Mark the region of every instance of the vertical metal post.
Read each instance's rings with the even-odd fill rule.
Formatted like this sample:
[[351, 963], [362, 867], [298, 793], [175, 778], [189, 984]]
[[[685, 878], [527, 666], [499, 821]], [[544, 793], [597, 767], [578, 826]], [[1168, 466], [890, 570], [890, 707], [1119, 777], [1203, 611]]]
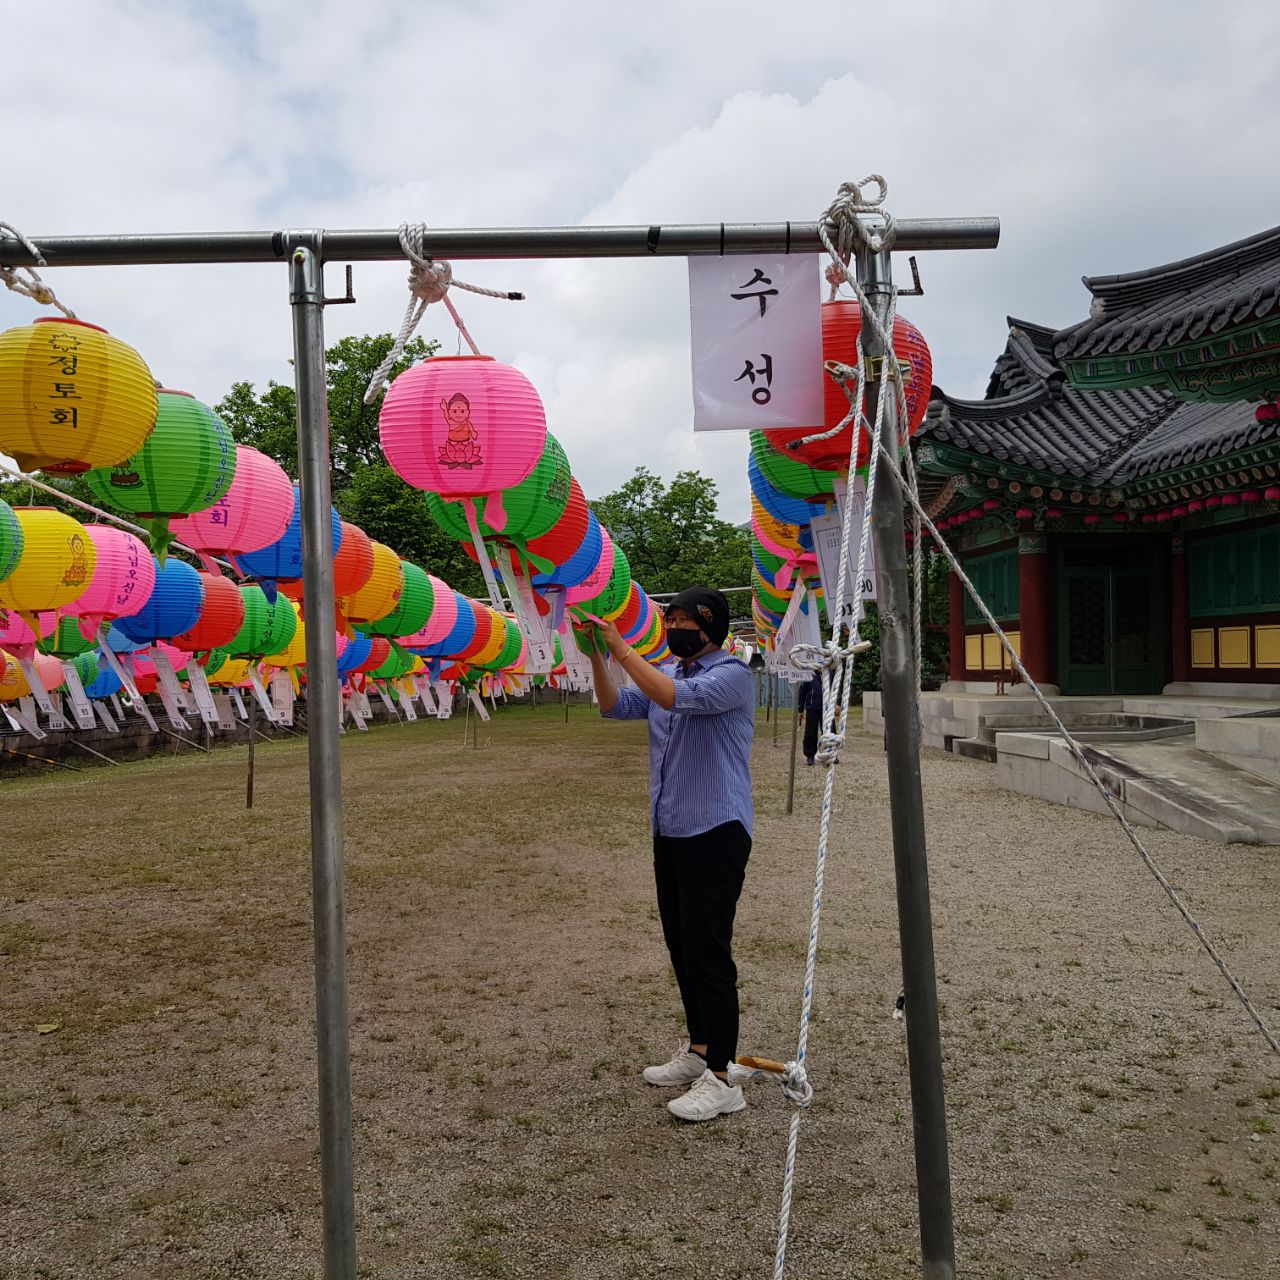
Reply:
[[[882, 696], [898, 908], [923, 1269], [924, 1280], [955, 1280], [955, 1260], [944, 1093], [919, 752], [917, 680], [914, 665], [902, 496], [892, 466], [882, 457], [874, 459], [877, 470], [873, 524], [877, 569]], [[877, 313], [883, 318], [892, 292], [890, 254], [858, 253], [858, 274]], [[889, 387], [881, 441], [894, 458], [900, 448], [896, 398]], [[883, 346], [868, 324], [861, 330], [866, 357], [883, 357]], [[873, 420], [882, 383], [871, 384], [868, 412]]]
[[788, 815], [792, 814], [794, 805], [794, 790], [796, 767], [798, 728], [800, 716], [797, 693], [798, 686], [792, 684], [792, 691], [793, 713], [791, 735], [788, 789], [786, 811]]
[[781, 681], [775, 674], [773, 678], [774, 686], [774, 713], [772, 746], [776, 747], [778, 743], [778, 734], [781, 706]]
[[248, 742], [248, 758], [246, 788], [246, 809], [252, 809], [254, 800], [254, 776], [256, 729], [255, 722], [256, 698], [251, 697], [249, 701], [248, 718], [249, 737]]
[[319, 1113], [325, 1280], [356, 1280], [356, 1257], [344, 897], [343, 839], [339, 721], [333, 712], [340, 698], [335, 629], [325, 621], [333, 618], [334, 598], [329, 434], [323, 328], [323, 266], [315, 247], [319, 233], [295, 240], [289, 263], [297, 396], [299, 477], [301, 494], [308, 685], [314, 714], [308, 718]]

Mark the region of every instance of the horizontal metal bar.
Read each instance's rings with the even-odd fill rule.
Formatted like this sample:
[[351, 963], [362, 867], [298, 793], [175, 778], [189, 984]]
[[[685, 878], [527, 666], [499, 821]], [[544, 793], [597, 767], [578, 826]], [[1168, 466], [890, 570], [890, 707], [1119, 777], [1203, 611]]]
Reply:
[[[428, 229], [423, 246], [428, 256], [451, 259], [513, 259], [733, 255], [749, 253], [819, 252], [821, 248], [817, 222], [658, 225], [646, 226], [452, 229]], [[292, 246], [305, 243], [327, 261], [402, 260], [398, 230], [316, 230], [31, 237], [51, 267], [62, 266], [283, 262]], [[1001, 232], [997, 217], [897, 220], [896, 251], [913, 251], [994, 248]], [[18, 241], [0, 236], [0, 265], [32, 265], [34, 259]]]

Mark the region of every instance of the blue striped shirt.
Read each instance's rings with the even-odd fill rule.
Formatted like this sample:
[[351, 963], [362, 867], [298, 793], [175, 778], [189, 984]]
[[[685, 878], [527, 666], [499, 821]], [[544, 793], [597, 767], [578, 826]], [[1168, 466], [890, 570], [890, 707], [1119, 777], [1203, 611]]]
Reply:
[[604, 717], [614, 719], [647, 719], [649, 732], [650, 798], [654, 834], [675, 837], [693, 836], [737, 819], [750, 834], [753, 826], [750, 763], [755, 723], [755, 682], [747, 665], [724, 650], [716, 650], [686, 665], [675, 660], [659, 668], [676, 682], [675, 703], [670, 711], [659, 706], [637, 688], [619, 688], [617, 703]]

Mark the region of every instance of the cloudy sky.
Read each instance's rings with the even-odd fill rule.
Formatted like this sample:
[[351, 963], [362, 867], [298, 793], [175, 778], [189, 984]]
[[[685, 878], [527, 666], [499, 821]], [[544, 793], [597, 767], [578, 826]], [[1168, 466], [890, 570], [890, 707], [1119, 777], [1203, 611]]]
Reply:
[[[0, 116], [7, 124], [0, 215], [31, 235], [326, 227], [465, 226], [814, 220], [844, 179], [883, 172], [898, 216], [999, 215], [1004, 231], [998, 251], [924, 255], [925, 297], [903, 305], [932, 344], [937, 382], [955, 394], [980, 394], [1009, 314], [1056, 326], [1084, 317], [1088, 301], [1079, 276], [1138, 269], [1227, 242], [1279, 223], [1280, 4], [1243, 0], [1213, 10], [1194, 0], [1073, 0], [1069, 5], [1007, 0], [902, 0], [898, 3], [653, 0], [639, 6], [547, 0], [308, 0], [60, 0], [56, 25], [19, 0], [0, 0], [12, 44], [0, 85]], [[479, 345], [532, 377], [588, 495], [615, 488], [642, 462], [667, 477], [693, 466], [716, 478], [726, 518], [747, 518], [744, 435], [691, 433], [687, 270], [682, 260], [455, 263], [459, 277], [528, 294], [518, 305], [457, 295]], [[213, 403], [235, 379], [287, 379], [292, 340], [283, 266], [64, 269], [48, 277], [74, 310], [138, 346], [159, 378]], [[357, 305], [328, 312], [328, 338], [397, 328], [406, 298], [402, 264], [356, 265]], [[26, 299], [0, 294], [0, 325], [25, 323], [36, 311]], [[447, 313], [433, 307], [422, 332], [457, 348]], [[341, 268], [331, 267], [330, 291], [341, 292]]]

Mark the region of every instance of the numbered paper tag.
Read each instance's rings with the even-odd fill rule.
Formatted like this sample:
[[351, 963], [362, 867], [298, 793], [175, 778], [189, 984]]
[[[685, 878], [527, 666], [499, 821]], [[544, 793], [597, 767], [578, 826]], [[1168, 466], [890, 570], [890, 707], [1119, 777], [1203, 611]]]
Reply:
[[102, 700], [94, 700], [93, 707], [102, 725], [109, 733], [116, 734], [119, 730], [117, 722]]
[[375, 683], [373, 686], [385, 708], [394, 718], [399, 718], [394, 705], [386, 690], [380, 683]]
[[433, 685], [438, 709], [437, 714], [440, 719], [447, 719], [451, 718], [453, 706], [453, 691], [450, 685], [444, 682], [437, 682]]
[[167, 655], [157, 647], [152, 652], [152, 659], [157, 673], [157, 690], [163, 706], [172, 726], [180, 732], [187, 732], [191, 727], [180, 712], [181, 694], [176, 677]]
[[481, 719], [487, 722], [490, 720], [490, 714], [483, 701], [476, 690], [472, 689], [468, 691], [468, 696], [477, 713]]
[[275, 723], [277, 719], [276, 711], [268, 696], [259, 671], [256, 666], [250, 665], [248, 673], [252, 692], [260, 708], [268, 721]]
[[[120, 680], [130, 699], [131, 707], [148, 725], [153, 731], [158, 731], [158, 727], [143, 697], [138, 693], [132, 674], [124, 667], [119, 658], [106, 642], [106, 627], [100, 633], [99, 650], [111, 669]], [[124, 720], [124, 714], [117, 695], [112, 694], [112, 701], [119, 719]]]
[[408, 694], [404, 694], [400, 699], [400, 706], [407, 721], [414, 722], [418, 719], [417, 712], [413, 705], [413, 700], [412, 696]]
[[689, 270], [695, 431], [812, 427], [822, 430], [824, 380], [820, 310], [821, 280], [818, 254], [690, 257]]
[[[834, 608], [843, 530], [839, 511], [815, 517], [810, 522], [823, 590], [829, 607]], [[852, 600], [857, 564], [858, 546], [865, 507], [865, 490], [860, 478], [849, 491], [846, 499], [852, 507], [852, 528], [846, 582], [846, 598]], [[873, 544], [869, 542], [862, 586], [862, 600], [876, 600], [876, 570]]]
[[11, 703], [4, 708], [7, 717], [12, 727], [24, 731], [35, 740], [43, 740], [47, 735], [44, 730], [40, 728], [36, 720], [35, 708], [30, 698], [24, 697], [19, 700], [17, 708]]
[[270, 682], [270, 695], [277, 722], [287, 727], [293, 725], [294, 693], [291, 679], [287, 671], [277, 671], [272, 674]]
[[41, 711], [48, 715], [53, 713], [52, 703], [37, 670], [33, 659], [28, 657], [19, 658], [19, 663], [33, 696]]
[[63, 661], [62, 665], [68, 701], [77, 724], [82, 729], [92, 729], [95, 725], [94, 710], [84, 691], [78, 672], [73, 663], [69, 661]]
[[215, 721], [219, 728], [226, 730], [235, 729], [236, 723], [231, 697], [225, 693], [211, 695], [215, 716]]
[[417, 690], [425, 712], [429, 715], [435, 716], [439, 714], [437, 706], [432, 694], [429, 681], [419, 676], [415, 681]]
[[247, 721], [248, 717], [248, 712], [242, 696], [241, 691], [237, 688], [230, 688], [229, 695], [236, 709], [237, 714], [240, 720]]
[[222, 719], [208, 683], [206, 670], [193, 658], [186, 669], [186, 673], [191, 692], [196, 708], [204, 722], [210, 724], [222, 724]]
[[52, 709], [47, 716], [47, 725], [50, 731], [64, 731], [68, 729], [69, 725], [64, 712], [62, 700], [56, 692], [50, 695], [50, 700]]

